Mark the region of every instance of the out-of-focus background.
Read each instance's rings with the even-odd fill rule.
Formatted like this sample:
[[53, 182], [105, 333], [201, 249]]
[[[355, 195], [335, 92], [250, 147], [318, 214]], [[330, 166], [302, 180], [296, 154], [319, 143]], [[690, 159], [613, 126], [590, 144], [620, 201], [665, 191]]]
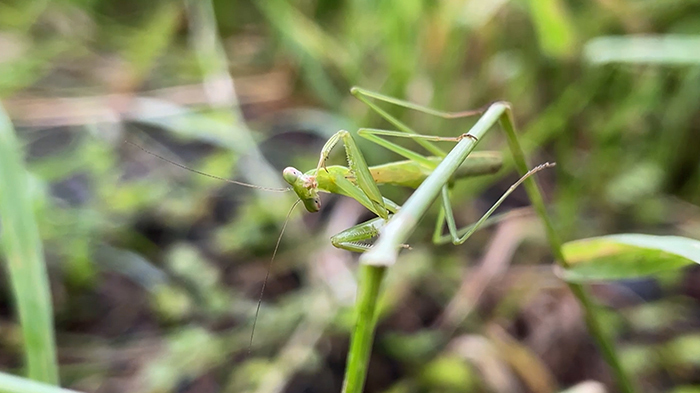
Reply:
[[[323, 142], [339, 129], [392, 127], [348, 93], [354, 85], [440, 109], [465, 111], [498, 100], [511, 101], [530, 165], [555, 160], [557, 167], [537, 175], [559, 233], [564, 240], [621, 232], [700, 236], [700, 2], [683, 0], [603, 0], [584, 2], [559, 0], [333, 1], [329, 0], [191, 1], [5, 0], [0, 3], [0, 99], [17, 130], [32, 177], [32, 195], [50, 276], [62, 386], [89, 392], [340, 392], [351, 325], [357, 255], [331, 247], [328, 237], [372, 216], [352, 200], [324, 194], [322, 213], [311, 215], [299, 209], [291, 216], [264, 294], [251, 354], [247, 353], [258, 295], [293, 195], [244, 188], [187, 172], [142, 151], [125, 140], [197, 170], [262, 186], [280, 187], [283, 167], [314, 168]], [[518, 191], [501, 210], [516, 210], [508, 220], [479, 232], [463, 246], [430, 244], [436, 208], [415, 232], [399, 263], [389, 271], [366, 392], [557, 392], [586, 381], [581, 391], [615, 390], [610, 373], [588, 335], [577, 302], [554, 273], [543, 233], [523, 191]], [[700, 269], [691, 268], [656, 278], [590, 285], [628, 372], [644, 391], [700, 392]], [[503, 134], [495, 128], [478, 148], [503, 151], [507, 167], [497, 175], [457, 182], [453, 206], [460, 224], [474, 222], [515, 179]], [[7, 275], [3, 272], [0, 296], [0, 369], [22, 373], [20, 334]], [[474, 119], [444, 121], [409, 110], [383, 106], [420, 133], [455, 136], [468, 130]], [[382, 148], [359, 141], [370, 165], [399, 159]], [[402, 203], [412, 190], [385, 187], [385, 195]], [[331, 157], [332, 164], [344, 162], [340, 146]]]

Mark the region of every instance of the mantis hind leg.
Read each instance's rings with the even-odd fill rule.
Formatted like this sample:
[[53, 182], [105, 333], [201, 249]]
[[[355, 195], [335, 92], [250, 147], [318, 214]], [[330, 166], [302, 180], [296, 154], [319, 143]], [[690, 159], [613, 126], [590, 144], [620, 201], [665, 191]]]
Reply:
[[[449, 197], [449, 190], [447, 185], [442, 186], [441, 195], [442, 208], [439, 215], [433, 237], [434, 242], [440, 244], [450, 241], [456, 245], [462, 244], [477, 230], [484, 225], [490, 225], [489, 219], [493, 213], [518, 186], [531, 176], [544, 169], [554, 166], [554, 163], [544, 163], [530, 170], [511, 186], [483, 216], [475, 223], [460, 229], [457, 229]], [[449, 236], [442, 236], [442, 230], [446, 220]], [[490, 223], [497, 222], [501, 216], [496, 216]]]
[[376, 92], [358, 87], [352, 87], [350, 93], [357, 97], [368, 97], [392, 104], [398, 106], [403, 107], [446, 119], [454, 119], [474, 116], [483, 114], [489, 105], [487, 105], [477, 109], [453, 112], [437, 110], [432, 108], [392, 97]]
[[[486, 106], [478, 109], [456, 112], [449, 112], [436, 110], [425, 106], [398, 99], [358, 87], [352, 87], [351, 93], [383, 118], [396, 127], [403, 133], [412, 134], [416, 134], [413, 130], [405, 124], [375, 104], [371, 99], [382, 101], [398, 106], [414, 110], [434, 116], [446, 119], [452, 119], [468, 117], [479, 115], [484, 113]], [[416, 142], [433, 154], [439, 156], [444, 157], [446, 153], [428, 140], [417, 139]]]
[[475, 137], [467, 133], [452, 137], [445, 137], [406, 132], [366, 128], [362, 128], [358, 130], [358, 135], [370, 141], [391, 151], [408, 159], [416, 162], [428, 168], [434, 169], [437, 165], [435, 161], [428, 158], [412, 150], [406, 148], [388, 140], [383, 138], [387, 136], [392, 137], [407, 138], [415, 140], [417, 142], [425, 141], [432, 142], [458, 142], [465, 138], [477, 139]]

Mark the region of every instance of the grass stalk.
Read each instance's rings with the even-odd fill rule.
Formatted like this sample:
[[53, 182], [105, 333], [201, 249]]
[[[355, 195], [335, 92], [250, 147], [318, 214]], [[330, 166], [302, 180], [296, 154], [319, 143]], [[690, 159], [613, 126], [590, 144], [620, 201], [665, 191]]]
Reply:
[[357, 312], [356, 324], [352, 334], [343, 390], [344, 393], [360, 393], [363, 389], [370, 357], [376, 321], [375, 311], [381, 283], [387, 268], [395, 262], [399, 247], [413, 230], [424, 213], [437, 196], [441, 188], [448, 180], [475, 147], [477, 142], [495, 123], [506, 107], [498, 104], [490, 108], [469, 132], [477, 139], [466, 138], [459, 142], [440, 164], [412, 195], [397, 214], [392, 217], [384, 228], [379, 239], [372, 248], [361, 256], [360, 276], [358, 280], [358, 297], [356, 306]]
[[[626, 393], [635, 393], [631, 380], [623, 369], [612, 340], [607, 336], [597, 316], [593, 302], [585, 289], [581, 284], [573, 283], [566, 283], [579, 302], [584, 311], [585, 322], [589, 332], [593, 337], [602, 353], [604, 359], [612, 369], [614, 377], [621, 392]], [[564, 268], [569, 267], [562, 251], [562, 244], [547, 212], [541, 192], [534, 178], [529, 178], [524, 182], [524, 186], [533, 206], [543, 222], [551, 250], [557, 263]], [[509, 108], [501, 118], [500, 123], [506, 133], [515, 166], [521, 174], [525, 174], [529, 170], [524, 153], [518, 141], [511, 109]]]
[[43, 249], [32, 205], [33, 198], [30, 192], [28, 172], [24, 166], [18, 142], [11, 121], [0, 105], [0, 203], [1, 243], [7, 266], [14, 296], [16, 313], [18, 313], [24, 341], [24, 352], [27, 376], [31, 379], [49, 384], [58, 384], [58, 372], [53, 323], [53, 314], [48, 276], [44, 258]]
[[375, 328], [377, 318], [376, 311], [380, 287], [386, 272], [386, 267], [363, 264], [359, 268], [358, 290], [356, 323], [352, 334], [343, 387], [343, 393], [360, 393], [363, 389], [372, 348]]

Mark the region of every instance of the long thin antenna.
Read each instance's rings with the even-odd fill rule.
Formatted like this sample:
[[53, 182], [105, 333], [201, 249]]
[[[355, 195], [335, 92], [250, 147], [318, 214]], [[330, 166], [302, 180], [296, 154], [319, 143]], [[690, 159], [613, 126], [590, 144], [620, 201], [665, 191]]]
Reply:
[[250, 356], [252, 348], [256, 326], [259, 314], [261, 307], [263, 296], [271, 271], [272, 267], [274, 261], [280, 244], [291, 214], [295, 208], [302, 200], [297, 200], [292, 206], [288, 212], [279, 236], [276, 243], [261, 289], [259, 297], [255, 314], [250, 338], [247, 355]]
[[273, 192], [286, 192], [291, 190], [291, 188], [276, 188], [259, 186], [238, 181], [220, 177], [197, 170], [186, 166], [164, 157], [145, 148], [131, 141], [125, 140], [125, 142], [134, 146], [148, 154], [153, 156], [178, 167], [194, 173], [215, 179], [238, 185], [261, 190]]

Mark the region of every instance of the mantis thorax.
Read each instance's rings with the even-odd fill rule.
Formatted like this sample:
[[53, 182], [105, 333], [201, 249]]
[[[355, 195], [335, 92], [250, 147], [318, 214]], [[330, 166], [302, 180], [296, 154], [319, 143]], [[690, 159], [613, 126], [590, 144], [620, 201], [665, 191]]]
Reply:
[[318, 184], [315, 176], [305, 174], [293, 167], [286, 167], [283, 172], [283, 177], [286, 182], [290, 184], [297, 195], [309, 212], [318, 212], [322, 206], [318, 194]]

